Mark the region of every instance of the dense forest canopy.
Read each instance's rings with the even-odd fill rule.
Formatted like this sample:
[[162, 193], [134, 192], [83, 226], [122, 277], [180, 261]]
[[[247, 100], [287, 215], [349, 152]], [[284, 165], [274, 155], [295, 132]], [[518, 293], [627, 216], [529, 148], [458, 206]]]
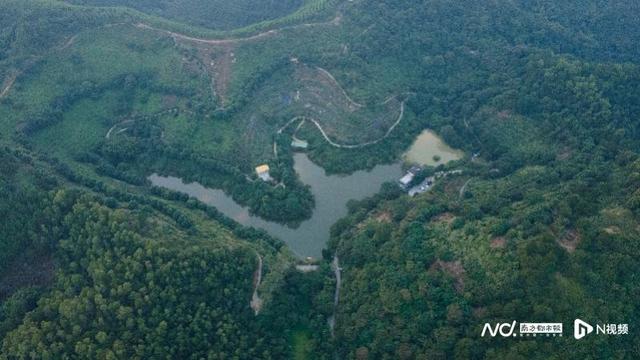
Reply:
[[[537, 1], [398, 0], [314, 1], [92, 1], [12, 0], [0, 2], [0, 359], [146, 359], [150, 358], [271, 359], [527, 359], [638, 358], [640, 347], [635, 327], [640, 319], [640, 262], [640, 30], [638, 2], [629, 0]], [[316, 199], [294, 170], [292, 140], [304, 140], [308, 157], [330, 173], [346, 174], [396, 161], [423, 129], [433, 129], [451, 146], [465, 151], [464, 159], [423, 170], [421, 180], [437, 171], [458, 170], [419, 196], [409, 197], [394, 184], [386, 184], [376, 196], [349, 204], [349, 215], [334, 225], [323, 257], [309, 266], [283, 243], [263, 231], [242, 226], [213, 207], [178, 192], [152, 186], [146, 178], [156, 172], [220, 189], [261, 218], [294, 226], [312, 215]], [[513, 321], [564, 322], [564, 337], [507, 339], [481, 337], [482, 324]], [[629, 324], [629, 335], [589, 336], [577, 342], [571, 334], [575, 317], [597, 324]], [[261, 181], [253, 169], [268, 163], [273, 182]]]

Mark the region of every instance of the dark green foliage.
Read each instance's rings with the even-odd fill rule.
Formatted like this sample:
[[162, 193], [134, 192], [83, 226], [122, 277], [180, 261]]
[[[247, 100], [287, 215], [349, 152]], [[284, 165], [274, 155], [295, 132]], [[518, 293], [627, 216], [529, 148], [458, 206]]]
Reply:
[[143, 12], [194, 25], [221, 30], [228, 30], [246, 26], [263, 21], [275, 19], [292, 13], [303, 4], [303, 0], [243, 0], [230, 2], [222, 0], [207, 1], [203, 0], [163, 0], [159, 1], [155, 0], [66, 0], [71, 3], [94, 6], [127, 6]]
[[[62, 215], [69, 207], [74, 196], [63, 192], [49, 193], [36, 187], [26, 186], [19, 182], [25, 178], [31, 178], [36, 182], [47, 182], [49, 175], [45, 172], [36, 171], [26, 161], [32, 161], [30, 157], [19, 151], [14, 152], [5, 148], [0, 150], [0, 196], [0, 216], [2, 223], [0, 230], [0, 275], [4, 272], [16, 256], [28, 248], [46, 251], [52, 251], [58, 240], [64, 233], [58, 225]], [[3, 287], [10, 285], [3, 283]]]
[[[115, 59], [102, 79], [63, 83], [52, 98], [39, 102], [43, 89], [20, 92], [22, 86], [50, 79], [51, 64], [73, 64], [66, 75], [86, 72], [83, 62], [104, 56], [103, 49], [47, 57], [77, 33], [102, 26], [115, 21], [133, 22], [132, 11], [65, 6], [59, 2], [8, 1], [0, 15], [0, 82], [19, 72], [24, 76], [16, 84], [18, 94], [2, 100], [1, 142], [10, 144], [0, 152], [0, 280], [4, 286], [14, 278], [16, 255], [29, 247], [27, 266], [43, 253], [55, 255], [56, 280], [37, 284], [17, 281], [0, 301], [1, 358], [282, 358], [312, 354], [319, 358], [404, 359], [637, 358], [638, 336], [602, 337], [573, 342], [570, 323], [577, 317], [596, 323], [635, 323], [639, 322], [640, 222], [640, 88], [638, 6], [635, 1], [413, 1], [382, 0], [340, 3], [340, 22], [283, 30], [262, 40], [232, 45], [236, 55], [228, 109], [222, 110], [209, 94], [209, 77], [198, 77], [198, 50], [182, 44], [176, 51], [172, 38], [123, 26], [99, 43], [120, 46], [118, 34], [127, 35], [127, 56]], [[178, 193], [148, 186], [146, 175], [156, 171], [224, 190], [255, 213], [272, 220], [295, 223], [310, 216], [314, 200], [292, 170], [290, 134], [269, 132], [288, 120], [276, 117], [255, 123], [250, 120], [268, 102], [261, 96], [272, 90], [298, 86], [285, 74], [293, 58], [331, 70], [341, 87], [359, 102], [375, 105], [390, 95], [406, 95], [406, 117], [384, 141], [361, 149], [337, 149], [327, 144], [314, 127], [304, 125], [298, 135], [309, 141], [309, 156], [331, 172], [347, 172], [393, 161], [425, 126], [437, 130], [450, 145], [480, 155], [457, 162], [464, 174], [439, 180], [429, 193], [409, 199], [390, 183], [374, 198], [349, 203], [349, 216], [335, 224], [318, 273], [302, 274], [286, 267], [290, 259], [279, 252], [265, 265], [271, 276], [267, 303], [257, 318], [248, 305], [252, 294], [257, 249], [282, 249], [283, 244], [257, 230], [244, 228], [212, 208]], [[181, 2], [133, 2], [100, 0], [101, 5], [126, 5], [161, 16], [217, 29], [233, 28], [291, 13], [299, 2], [257, 2]], [[88, 99], [111, 106], [104, 117], [92, 122], [97, 140], [75, 152], [44, 153], [36, 136], [61, 124], [77, 104]], [[482, 324], [508, 320], [564, 322], [564, 338], [527, 340], [481, 339]], [[253, 180], [254, 161], [268, 162], [280, 187]], [[328, 263], [336, 254], [340, 260], [343, 284], [337, 308], [333, 306], [334, 277]], [[133, 119], [122, 133], [108, 141], [101, 130], [121, 123]], [[163, 57], [156, 67], [127, 66], [132, 59], [154, 60]], [[263, 135], [261, 145], [250, 144], [249, 129]], [[335, 338], [331, 337], [326, 320], [335, 312]], [[273, 140], [280, 155], [271, 157]]]
[[[36, 310], [28, 315], [24, 323], [5, 339], [2, 353], [19, 357], [34, 353], [39, 357], [70, 355], [86, 358], [107, 357], [148, 357], [196, 358], [207, 356], [220, 359], [235, 356], [254, 358], [261, 350], [254, 349], [256, 339], [244, 332], [253, 315], [248, 307], [255, 257], [246, 251], [235, 250], [224, 251], [195, 247], [183, 249], [170, 249], [155, 241], [145, 240], [135, 233], [144, 225], [126, 220], [129, 215], [124, 212], [113, 212], [90, 203], [78, 203], [64, 221], [70, 235], [61, 242], [59, 256], [62, 265], [56, 287], [40, 301]], [[52, 330], [59, 334], [54, 337], [46, 335]], [[31, 333], [28, 339], [20, 334]]]

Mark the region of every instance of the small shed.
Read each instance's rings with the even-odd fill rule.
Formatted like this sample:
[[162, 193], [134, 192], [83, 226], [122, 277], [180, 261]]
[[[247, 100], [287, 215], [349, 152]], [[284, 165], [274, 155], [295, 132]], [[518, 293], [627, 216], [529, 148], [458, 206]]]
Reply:
[[293, 139], [291, 143], [291, 147], [295, 149], [304, 150], [306, 150], [308, 147], [308, 142], [303, 140], [297, 139]]

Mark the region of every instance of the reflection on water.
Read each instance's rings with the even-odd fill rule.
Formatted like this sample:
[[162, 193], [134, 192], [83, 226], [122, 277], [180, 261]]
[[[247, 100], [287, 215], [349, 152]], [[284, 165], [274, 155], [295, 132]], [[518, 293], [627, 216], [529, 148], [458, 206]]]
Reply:
[[[431, 130], [424, 130], [417, 138], [409, 150], [405, 153], [404, 158], [408, 163], [414, 163], [422, 165], [435, 166], [446, 163], [450, 161], [457, 160], [463, 157], [464, 153], [459, 150], [453, 149]], [[438, 156], [440, 158], [438, 162], [434, 160], [434, 156]]]
[[185, 184], [181, 179], [173, 177], [163, 177], [156, 174], [151, 175], [149, 179], [154, 185], [185, 193], [215, 207], [227, 216], [244, 225], [263, 229], [273, 236], [285, 241], [297, 255], [303, 257], [310, 256], [318, 258], [329, 237], [331, 226], [341, 218], [347, 215], [346, 203], [350, 200], [359, 200], [377, 193], [384, 182], [393, 181], [397, 179], [402, 175], [401, 164], [381, 165], [370, 171], [359, 171], [347, 176], [327, 176], [324, 170], [310, 161], [305, 154], [296, 154], [294, 167], [302, 182], [310, 186], [316, 202], [316, 206], [313, 212], [312, 218], [302, 223], [298, 228], [294, 229], [250, 215], [248, 209], [239, 205], [222, 191], [215, 189], [208, 189], [197, 183]]

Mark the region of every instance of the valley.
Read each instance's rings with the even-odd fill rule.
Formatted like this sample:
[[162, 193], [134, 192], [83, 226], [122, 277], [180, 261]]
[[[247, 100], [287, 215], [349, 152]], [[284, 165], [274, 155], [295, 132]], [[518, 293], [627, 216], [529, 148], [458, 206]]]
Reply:
[[[578, 317], [590, 323], [635, 323], [640, 283], [635, 275], [640, 269], [640, 65], [638, 9], [633, 1], [524, 2], [317, 0], [160, 0], [8, 0], [0, 3], [0, 308], [0, 360], [41, 358], [116, 359], [530, 359], [636, 358], [637, 336], [592, 336], [576, 342], [569, 326]], [[555, 338], [488, 339], [481, 336], [482, 325], [506, 321], [564, 322], [565, 335]]]

